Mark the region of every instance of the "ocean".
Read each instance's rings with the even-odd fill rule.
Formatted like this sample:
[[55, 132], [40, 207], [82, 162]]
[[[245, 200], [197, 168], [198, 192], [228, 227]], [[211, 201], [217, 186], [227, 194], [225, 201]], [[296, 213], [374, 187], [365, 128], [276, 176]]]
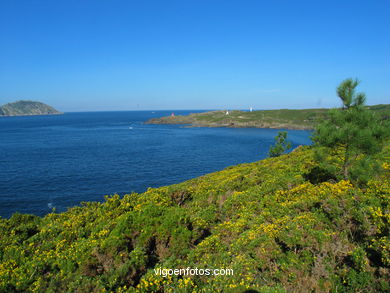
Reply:
[[[237, 164], [257, 161], [267, 157], [268, 150], [279, 130], [273, 129], [238, 128], [194, 128], [183, 125], [147, 125], [143, 123], [149, 119], [169, 115], [174, 112], [176, 116], [202, 111], [120, 111], [116, 112], [88, 112], [66, 113], [62, 115], [42, 116], [0, 117], [0, 217], [9, 217], [15, 212], [35, 214], [41, 216], [51, 212], [53, 208], [61, 212], [84, 201], [104, 201], [104, 195], [123, 194], [145, 191], [149, 187], [157, 187], [177, 183]], [[301, 130], [288, 130], [288, 137], [293, 147], [310, 144], [310, 132]]]

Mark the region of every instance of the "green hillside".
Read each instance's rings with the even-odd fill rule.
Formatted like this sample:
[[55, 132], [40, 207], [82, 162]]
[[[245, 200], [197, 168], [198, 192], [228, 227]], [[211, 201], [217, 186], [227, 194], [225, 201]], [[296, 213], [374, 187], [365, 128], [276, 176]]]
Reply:
[[[150, 189], [144, 193], [107, 197], [105, 203], [89, 202], [60, 214], [52, 213], [42, 218], [30, 215], [14, 214], [11, 219], [0, 219], [0, 292], [244, 292], [250, 288], [254, 292], [389, 292], [390, 271], [389, 210], [390, 180], [390, 146], [376, 157], [383, 169], [364, 187], [357, 187], [346, 181], [312, 184], [308, 179], [310, 170], [315, 166], [312, 147], [303, 147], [289, 154], [249, 164], [243, 164], [174, 185]], [[201, 269], [234, 269], [234, 276], [161, 276], [155, 274], [154, 268], [185, 269], [189, 267]]]
[[28, 101], [16, 101], [18, 102], [8, 103], [0, 107], [0, 116], [13, 116], [36, 115], [42, 115], [59, 114], [63, 114], [52, 107], [40, 102]]
[[[192, 126], [215, 127], [246, 127], [290, 129], [313, 129], [315, 123], [327, 118], [327, 113], [330, 109], [305, 109], [301, 110], [281, 109], [279, 110], [266, 110], [249, 112], [239, 111], [229, 111], [229, 115], [226, 115], [226, 111], [215, 111], [200, 113], [196, 113], [184, 116], [182, 115], [171, 117], [154, 118], [148, 121], [149, 124], [191, 124]], [[390, 105], [377, 105], [373, 106], [368, 106], [368, 108], [375, 112], [380, 116], [386, 119], [390, 117]]]

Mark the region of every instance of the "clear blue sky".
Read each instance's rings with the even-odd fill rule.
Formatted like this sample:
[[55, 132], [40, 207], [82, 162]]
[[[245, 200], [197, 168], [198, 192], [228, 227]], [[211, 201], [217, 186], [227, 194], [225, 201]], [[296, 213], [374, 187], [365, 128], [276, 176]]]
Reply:
[[357, 77], [363, 81], [358, 89], [367, 93], [369, 104], [390, 103], [390, 1], [306, 1], [186, 0], [170, 1], [62, 0], [38, 1], [0, 0], [0, 104], [19, 99], [41, 100], [63, 111], [171, 109], [196, 109], [247, 108], [251, 106], [257, 109], [329, 107], [339, 105], [334, 89], [340, 81], [348, 77]]

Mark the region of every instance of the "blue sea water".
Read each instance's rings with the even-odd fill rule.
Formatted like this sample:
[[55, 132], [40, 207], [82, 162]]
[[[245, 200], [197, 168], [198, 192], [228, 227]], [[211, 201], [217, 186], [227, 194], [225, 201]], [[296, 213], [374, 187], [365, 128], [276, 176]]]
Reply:
[[[48, 116], [0, 117], [0, 217], [9, 217], [16, 212], [43, 215], [49, 213], [55, 207], [57, 211], [63, 211], [83, 201], [103, 201], [105, 195], [145, 191], [149, 187], [157, 187], [177, 183], [239, 163], [252, 162], [265, 158], [278, 130], [273, 129], [237, 128], [191, 128], [181, 125], [147, 125], [143, 123], [150, 118], [170, 115], [171, 111], [125, 111], [121, 112], [90, 112]], [[288, 135], [293, 147], [303, 144], [310, 144], [310, 131], [289, 130]], [[176, 115], [200, 111], [175, 111]]]

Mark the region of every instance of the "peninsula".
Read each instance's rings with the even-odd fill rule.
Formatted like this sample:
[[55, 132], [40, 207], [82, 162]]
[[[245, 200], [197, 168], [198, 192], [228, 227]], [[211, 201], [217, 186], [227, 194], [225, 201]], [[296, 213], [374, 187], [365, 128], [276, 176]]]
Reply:
[[43, 115], [64, 114], [50, 106], [40, 102], [32, 101], [21, 100], [12, 103], [8, 103], [0, 107], [0, 116], [20, 116], [39, 115]]
[[[214, 111], [184, 115], [170, 116], [158, 118], [154, 118], [147, 121], [146, 124], [187, 124], [196, 127], [211, 127], [260, 128], [291, 129], [297, 129], [306, 130], [313, 129], [316, 122], [327, 118], [328, 109], [324, 108], [318, 109], [304, 109], [300, 110], [284, 109], [277, 110], [243, 111], [233, 110], [235, 111]], [[384, 119], [390, 118], [390, 104], [383, 105], [367, 106], [370, 110], [375, 111], [378, 115]]]

